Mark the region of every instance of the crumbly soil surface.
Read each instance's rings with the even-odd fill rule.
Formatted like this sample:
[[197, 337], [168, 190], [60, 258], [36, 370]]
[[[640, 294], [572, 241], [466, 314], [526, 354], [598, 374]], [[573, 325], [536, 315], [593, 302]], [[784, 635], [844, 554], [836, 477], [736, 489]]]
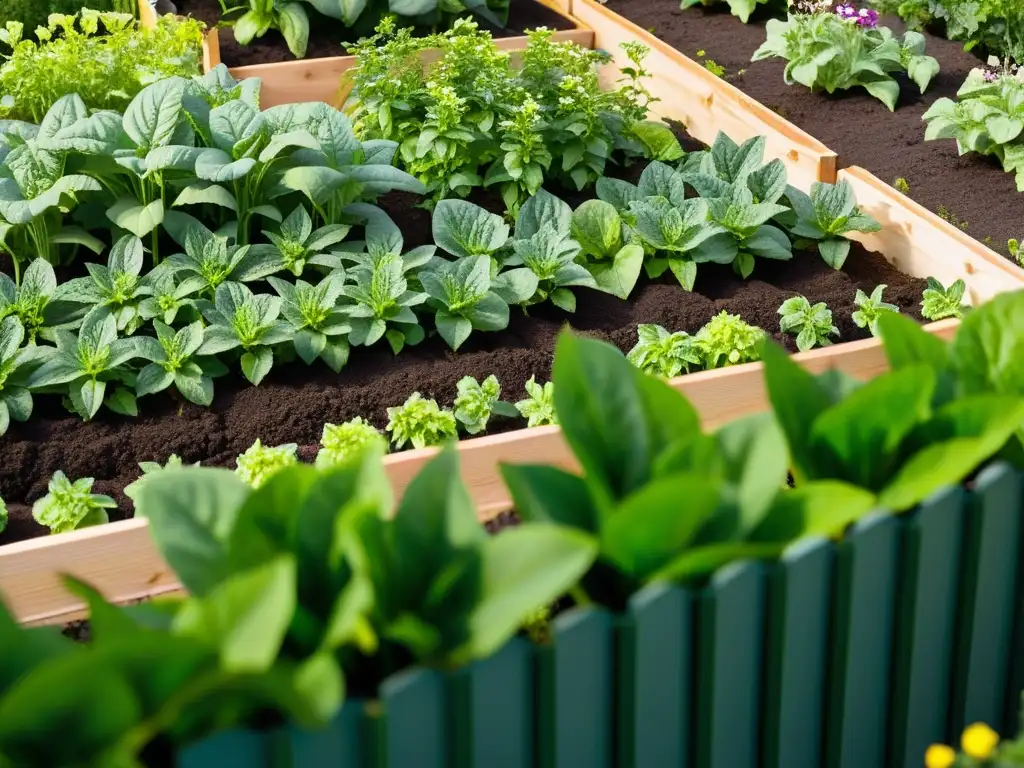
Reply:
[[[832, 95], [815, 93], [800, 85], [786, 86], [783, 77], [785, 62], [780, 58], [751, 63], [751, 55], [766, 39], [764, 6], [746, 25], [728, 13], [727, 4], [681, 10], [677, 0], [609, 0], [608, 8], [648, 30], [690, 58], [698, 60], [697, 51], [725, 68], [727, 81], [804, 130], [838, 153], [841, 166], [862, 166], [889, 185], [901, 177], [909, 184], [911, 197], [1003, 255], [1008, 255], [1006, 240], [1024, 235], [1024, 194], [1017, 192], [1013, 174], [1005, 173], [997, 160], [972, 153], [959, 158], [954, 140], [924, 141], [923, 113], [940, 97], [953, 98], [970, 70], [981, 63], [975, 55], [964, 51], [962, 42], [949, 41], [926, 32], [926, 53], [940, 61], [940, 71], [924, 94], [902, 74], [895, 75], [902, 88], [894, 114], [860, 87]], [[884, 17], [882, 22], [901, 35], [906, 26], [896, 17]]]
[[[236, 42], [231, 26], [221, 26], [218, 35], [221, 59], [229, 67], [276, 63], [294, 61], [295, 57], [289, 50], [282, 35], [276, 30], [270, 30], [264, 37], [255, 39], [245, 47]], [[343, 56], [348, 52], [344, 46], [373, 33], [371, 23], [355, 27], [347, 27], [339, 21], [319, 14], [311, 5], [304, 5], [310, 18], [310, 34], [305, 59]], [[543, 26], [556, 30], [572, 29], [573, 25], [564, 17], [534, 0], [514, 0], [510, 7], [509, 24], [504, 28], [498, 28], [477, 17], [480, 28], [490, 30], [495, 38], [522, 36], [527, 30]], [[178, 12], [199, 19], [212, 28], [221, 21], [222, 11], [219, 0], [176, 0], [175, 5]]]

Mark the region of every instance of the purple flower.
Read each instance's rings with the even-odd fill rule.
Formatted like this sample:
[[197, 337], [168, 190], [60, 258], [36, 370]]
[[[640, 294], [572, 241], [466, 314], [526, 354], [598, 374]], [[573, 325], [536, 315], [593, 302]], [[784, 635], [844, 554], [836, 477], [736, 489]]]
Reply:
[[878, 16], [877, 12], [871, 9], [862, 9], [858, 12], [858, 16], [856, 22], [859, 26], [869, 28], [875, 28], [878, 23]]
[[835, 13], [841, 18], [848, 20], [856, 19], [857, 13], [853, 6], [848, 4], [840, 4], [835, 9]]
[[997, 72], [993, 70], [986, 70], [983, 75], [983, 79], [987, 82], [995, 82], [999, 76]]

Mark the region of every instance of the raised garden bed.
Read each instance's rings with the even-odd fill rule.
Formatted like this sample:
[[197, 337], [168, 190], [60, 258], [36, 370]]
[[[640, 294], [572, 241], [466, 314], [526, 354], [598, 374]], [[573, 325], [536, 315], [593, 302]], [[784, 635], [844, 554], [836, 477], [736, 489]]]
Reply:
[[[784, 62], [778, 59], [750, 62], [751, 55], [765, 41], [766, 14], [762, 5], [747, 25], [730, 15], [726, 4], [681, 10], [675, 0], [609, 0], [607, 7], [597, 7], [589, 0], [575, 0], [573, 13], [586, 21], [599, 13], [616, 12], [642, 32], [638, 37], [654, 37], [693, 59], [699, 50], [725, 70], [724, 78], [739, 90], [821, 140], [839, 155], [839, 167], [861, 166], [889, 185], [902, 178], [909, 186], [909, 196], [932, 211], [941, 214], [972, 237], [1006, 256], [1008, 238], [1020, 238], [1024, 212], [1024, 194], [1017, 192], [1013, 174], [1004, 172], [995, 159], [974, 154], [958, 156], [954, 140], [924, 141], [925, 125], [921, 116], [940, 97], [954, 97], [970, 70], [982, 64], [976, 56], [963, 50], [963, 42], [949, 41], [924, 31], [927, 53], [939, 61], [940, 71], [923, 95], [902, 75], [896, 75], [902, 89], [894, 113], [859, 87], [833, 95], [813, 93], [802, 85], [787, 86], [783, 79]], [[896, 17], [882, 17], [881, 22], [900, 34], [906, 28]]]

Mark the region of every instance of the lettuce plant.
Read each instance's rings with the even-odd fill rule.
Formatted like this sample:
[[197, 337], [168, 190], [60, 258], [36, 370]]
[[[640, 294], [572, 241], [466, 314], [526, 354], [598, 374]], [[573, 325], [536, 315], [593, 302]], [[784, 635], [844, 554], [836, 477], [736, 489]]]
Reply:
[[298, 461], [296, 444], [285, 444], [273, 447], [263, 445], [259, 438], [242, 454], [237, 457], [235, 474], [253, 488], [258, 489], [279, 472], [288, 467], [296, 465]]
[[1024, 77], [1006, 67], [999, 66], [972, 69], [958, 92], [956, 101], [946, 98], [937, 99], [922, 117], [928, 123], [924, 140], [955, 139], [959, 155], [971, 152], [996, 156], [1005, 171], [1016, 173], [1017, 191], [1024, 191]]
[[279, 30], [284, 38], [290, 52], [298, 59], [305, 58], [309, 35], [309, 18], [303, 4], [299, 2], [279, 2], [275, 0], [249, 0], [249, 9], [233, 23], [233, 32], [236, 40], [240, 45], [248, 46], [254, 38], [261, 38], [271, 29]]
[[107, 310], [114, 315], [118, 331], [130, 335], [140, 327], [143, 321], [139, 305], [151, 292], [151, 288], [141, 276], [143, 264], [143, 245], [140, 239], [132, 235], [126, 235], [117, 241], [111, 249], [106, 266], [90, 263], [85, 264], [90, 276], [72, 280], [62, 286], [61, 297], [65, 300]]
[[249, 258], [256, 264], [274, 265], [280, 270], [285, 270], [298, 277], [307, 265], [333, 270], [342, 266], [341, 255], [326, 250], [344, 240], [350, 230], [350, 226], [343, 224], [328, 225], [314, 231], [311, 218], [301, 204], [281, 222], [279, 234], [269, 231], [262, 232], [272, 243], [252, 245]]
[[950, 318], [963, 319], [966, 308], [962, 301], [967, 288], [963, 279], [958, 279], [947, 288], [934, 278], [930, 277], [927, 279], [928, 287], [924, 290], [921, 304], [923, 318], [934, 321]]
[[32, 345], [25, 347], [21, 346], [25, 338], [25, 330], [16, 316], [9, 316], [0, 321], [0, 438], [6, 433], [12, 420], [22, 422], [26, 421], [31, 415], [33, 404], [32, 395], [26, 385], [30, 375], [46, 358], [53, 351], [49, 348]]
[[833, 343], [829, 336], [839, 336], [839, 329], [833, 324], [832, 313], [824, 302], [819, 302], [813, 305], [803, 296], [795, 296], [783, 302], [778, 311], [780, 317], [780, 327], [783, 332], [795, 335], [798, 351], [805, 352], [817, 346], [828, 346]]
[[346, 363], [349, 355], [349, 344], [346, 337], [351, 330], [345, 309], [338, 304], [342, 295], [345, 279], [344, 269], [337, 269], [315, 285], [299, 280], [292, 284], [275, 277], [267, 278], [271, 285], [282, 299], [281, 313], [291, 328], [293, 344], [298, 355], [308, 366], [317, 359], [322, 359], [334, 372], [339, 372]]
[[92, 493], [93, 478], [83, 478], [73, 482], [66, 477], [64, 473], [58, 470], [49, 481], [47, 494], [33, 504], [32, 514], [37, 523], [49, 528], [52, 534], [64, 533], [77, 529], [102, 524], [109, 522], [107, 509], [116, 509], [116, 502], [109, 496]]
[[509, 306], [492, 288], [491, 277], [491, 260], [486, 254], [450, 262], [436, 259], [421, 271], [418, 277], [428, 297], [428, 305], [436, 309], [435, 324], [439, 334], [453, 350], [457, 350], [468, 338], [473, 330], [496, 331], [506, 328], [509, 322]]
[[457, 395], [454, 402], [454, 416], [467, 433], [473, 435], [485, 431], [490, 419], [494, 415], [509, 417], [519, 416], [519, 411], [511, 404], [500, 400], [501, 388], [497, 378], [491, 374], [482, 383], [470, 376], [463, 377], [457, 384]]
[[627, 355], [628, 361], [645, 373], [671, 379], [684, 372], [689, 374], [691, 366], [700, 367], [703, 361], [702, 350], [696, 339], [685, 332], [670, 333], [660, 325], [642, 324], [637, 327], [638, 342]]
[[743, 321], [740, 316], [722, 311], [700, 329], [695, 338], [701, 352], [704, 368], [711, 369], [758, 361], [760, 357], [760, 350], [765, 338], [764, 331]]
[[1024, 248], [1022, 248], [1019, 240], [1015, 238], [1008, 239], [1007, 248], [1010, 255], [1020, 264], [1024, 264]]
[[550, 381], [542, 385], [536, 381], [536, 377], [532, 375], [525, 385], [527, 398], [515, 403], [515, 407], [521, 416], [526, 419], [530, 428], [551, 425], [559, 423], [554, 408], [554, 384]]
[[205, 330], [201, 345], [195, 353], [199, 355], [214, 355], [241, 348], [241, 367], [244, 375], [256, 387], [270, 371], [273, 365], [273, 346], [292, 340], [292, 334], [287, 324], [279, 320], [283, 300], [279, 296], [255, 295], [245, 286], [239, 283], [227, 282], [218, 286], [214, 303], [207, 302], [201, 309], [209, 324]]
[[449, 409], [441, 409], [435, 400], [423, 398], [419, 392], [414, 392], [403, 405], [387, 408], [388, 422], [384, 430], [390, 434], [391, 442], [397, 450], [409, 443], [416, 449], [439, 445], [450, 439], [457, 439], [457, 425], [455, 415]]
[[77, 336], [66, 330], [55, 331], [56, 352], [31, 374], [26, 384], [30, 389], [45, 389], [68, 393], [73, 411], [87, 421], [94, 417], [107, 397], [107, 406], [119, 413], [135, 414], [134, 396], [120, 388], [108, 397], [107, 384], [126, 380], [123, 365], [136, 358], [145, 357], [148, 347], [143, 337], [118, 339], [114, 316], [105, 310], [89, 314], [84, 320]]
[[812, 183], [810, 196], [792, 186], [787, 187], [785, 198], [793, 210], [789, 220], [789, 232], [798, 238], [798, 244], [802, 240], [813, 241], [825, 262], [834, 269], [841, 269], [851, 249], [851, 241], [845, 237], [850, 232], [866, 233], [879, 231], [882, 227], [876, 220], [861, 211], [857, 205], [852, 187], [846, 180], [842, 180], [835, 185], [818, 182]]
[[878, 336], [878, 320], [884, 313], [898, 313], [900, 309], [896, 305], [884, 302], [882, 298], [886, 285], [882, 284], [875, 287], [870, 295], [865, 294], [862, 290], [858, 289], [856, 293], [854, 302], [857, 309], [851, 316], [854, 323], [860, 328], [868, 328], [873, 336]]
[[787, 60], [784, 75], [787, 84], [799, 83], [813, 90], [823, 90], [828, 93], [860, 86], [880, 100], [892, 111], [899, 96], [899, 84], [890, 74], [904, 71], [923, 93], [939, 70], [938, 60], [924, 54], [925, 37], [917, 32], [907, 32], [900, 42], [888, 28], [878, 26], [878, 12], [867, 8], [856, 10], [851, 4], [841, 3], [833, 11], [830, 7], [816, 8], [810, 13], [790, 13], [786, 21], [770, 19], [767, 26], [767, 40], [753, 55], [753, 61], [775, 57]]
[[163, 391], [173, 384], [179, 393], [190, 402], [207, 407], [212, 404], [214, 391], [212, 375], [217, 369], [196, 356], [204, 340], [204, 329], [201, 323], [197, 322], [176, 331], [159, 320], [154, 320], [153, 325], [157, 335], [156, 339], [146, 338], [147, 348], [145, 355], [151, 362], [140, 371], [136, 379], [135, 388], [138, 397]]
[[316, 457], [315, 464], [318, 469], [327, 469], [341, 466], [356, 458], [370, 446], [375, 446], [382, 454], [387, 452], [387, 441], [377, 428], [360, 417], [356, 417], [347, 422], [337, 425], [328, 423], [324, 425], [320, 443], [321, 447]]

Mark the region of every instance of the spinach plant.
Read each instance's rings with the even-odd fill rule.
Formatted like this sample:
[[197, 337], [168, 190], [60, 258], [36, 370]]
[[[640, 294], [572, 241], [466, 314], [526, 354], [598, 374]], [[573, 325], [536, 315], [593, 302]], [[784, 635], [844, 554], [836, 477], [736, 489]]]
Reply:
[[50, 349], [33, 345], [25, 347], [21, 346], [26, 334], [23, 326], [17, 317], [9, 316], [0, 321], [0, 438], [6, 433], [12, 420], [22, 422], [27, 421], [31, 414], [33, 406], [32, 394], [26, 386], [29, 375], [46, 359]]
[[249, 10], [232, 23], [235, 40], [241, 45], [248, 46], [254, 38], [261, 38], [271, 29], [279, 30], [284, 38], [290, 52], [299, 60], [305, 57], [309, 35], [309, 18], [301, 2], [280, 2], [276, 0], [249, 0]]
[[274, 265], [279, 269], [286, 270], [297, 277], [302, 275], [307, 265], [333, 270], [342, 266], [341, 255], [326, 250], [344, 240], [350, 230], [350, 226], [343, 224], [328, 225], [313, 232], [312, 219], [302, 206], [298, 207], [281, 222], [279, 233], [263, 231], [272, 244], [256, 244], [250, 248], [250, 257], [255, 263]]
[[276, 474], [289, 467], [296, 465], [298, 461], [296, 444], [287, 444], [276, 446], [264, 446], [258, 438], [245, 452], [236, 458], [236, 475], [253, 488], [257, 489], [261, 487]]
[[200, 322], [193, 323], [176, 331], [159, 320], [154, 320], [153, 325], [156, 332], [156, 339], [146, 338], [147, 348], [145, 355], [151, 362], [140, 371], [136, 379], [135, 388], [138, 397], [163, 391], [173, 384], [179, 393], [189, 401], [208, 408], [212, 403], [214, 391], [213, 376], [221, 371], [215, 365], [196, 356], [204, 340], [204, 328]]
[[240, 361], [243, 374], [254, 385], [258, 385], [273, 367], [273, 346], [292, 340], [292, 333], [287, 324], [279, 320], [283, 300], [279, 296], [255, 295], [241, 283], [227, 282], [218, 286], [214, 303], [204, 303], [201, 310], [209, 324], [205, 330], [202, 343], [195, 354], [202, 355], [215, 355], [238, 349], [242, 351]]
[[371, 256], [361, 260], [348, 272], [353, 282], [343, 286], [344, 295], [355, 304], [348, 311], [350, 328], [349, 343], [359, 346], [370, 346], [384, 337], [396, 355], [406, 345], [415, 345], [424, 339], [425, 333], [412, 308], [425, 302], [429, 296], [424, 292], [411, 290], [406, 275], [406, 265], [400, 255], [388, 255], [375, 261]]
[[320, 443], [321, 447], [316, 456], [315, 464], [318, 469], [327, 469], [345, 465], [356, 459], [371, 446], [382, 454], [387, 452], [387, 441], [380, 431], [361, 417], [355, 418], [338, 425], [328, 423], [324, 425]]
[[249, 258], [250, 245], [232, 245], [226, 237], [214, 234], [197, 222], [189, 226], [184, 237], [184, 252], [170, 255], [166, 261], [168, 268], [177, 273], [183, 274], [191, 292], [197, 289], [211, 296], [226, 282], [249, 282], [265, 278], [280, 268], [278, 263]]
[[33, 517], [39, 524], [50, 528], [51, 534], [63, 533], [80, 528], [88, 527], [109, 522], [107, 510], [116, 508], [116, 502], [109, 496], [92, 493], [94, 478], [84, 478], [71, 482], [64, 473], [58, 470], [49, 481], [47, 494], [34, 503], [32, 511]]
[[139, 314], [143, 321], [149, 321], [161, 317], [166, 324], [171, 325], [179, 318], [179, 312], [191, 319], [198, 316], [196, 300], [200, 291], [208, 285], [207, 279], [192, 270], [180, 270], [168, 259], [145, 276], [150, 292], [139, 304]]
[[72, 280], [62, 286], [61, 296], [64, 300], [88, 305], [92, 308], [103, 309], [113, 314], [119, 332], [131, 335], [142, 325], [143, 319], [140, 308], [141, 303], [151, 292], [151, 288], [141, 274], [144, 258], [144, 248], [140, 239], [132, 235], [127, 235], [117, 241], [111, 249], [106, 266], [90, 263], [85, 264], [90, 276]]
[[293, 344], [298, 355], [308, 366], [318, 359], [322, 359], [334, 372], [339, 372], [348, 360], [349, 348], [347, 337], [351, 330], [345, 308], [338, 304], [343, 292], [346, 273], [340, 269], [331, 273], [316, 285], [298, 279], [294, 285], [273, 276], [267, 279], [283, 301], [281, 313], [291, 328]]
[[778, 311], [780, 317], [780, 327], [783, 332], [797, 335], [797, 349], [802, 352], [808, 351], [816, 346], [828, 346], [833, 343], [829, 336], [839, 336], [839, 329], [833, 324], [832, 313], [824, 302], [819, 302], [813, 305], [803, 296], [795, 296], [783, 302]]
[[963, 319], [966, 307], [962, 302], [966, 289], [966, 285], [963, 279], [958, 279], [947, 288], [934, 278], [930, 276], [927, 280], [928, 287], [924, 290], [921, 303], [922, 309], [922, 316], [929, 320], [936, 321], [949, 318]]
[[532, 375], [525, 385], [527, 398], [515, 403], [515, 407], [521, 416], [527, 420], [528, 428], [558, 424], [558, 421], [554, 406], [554, 384], [550, 381], [543, 384], [537, 383], [536, 376]]
[[457, 350], [468, 338], [473, 330], [496, 331], [506, 328], [509, 322], [509, 306], [492, 287], [490, 275], [491, 259], [484, 254], [451, 262], [435, 259], [417, 275], [428, 297], [428, 305], [436, 309], [435, 324], [439, 334], [453, 350]]
[[[624, 242], [626, 226], [619, 212], [613, 205], [602, 200], [584, 201], [572, 214], [569, 235], [580, 246], [580, 254], [576, 259], [592, 276], [597, 288], [623, 299], [627, 299], [636, 284], [644, 261], [644, 249], [636, 244]], [[606, 179], [602, 178], [598, 183], [599, 188]]]
[[44, 259], [36, 258], [26, 269], [19, 285], [5, 274], [0, 273], [0, 318], [14, 316], [22, 323], [29, 344], [34, 344], [40, 338], [52, 337], [54, 331], [59, 328], [78, 327], [85, 312], [81, 305], [62, 299], [62, 287], [58, 286], [55, 273], [51, 264]]
[[450, 439], [457, 439], [457, 427], [455, 415], [450, 410], [440, 408], [436, 400], [424, 398], [419, 392], [414, 392], [402, 406], [386, 408], [389, 421], [384, 430], [389, 433], [391, 442], [397, 450], [409, 443], [416, 449], [439, 445]]
[[866, 233], [879, 231], [882, 227], [876, 220], [861, 211], [857, 205], [852, 187], [846, 180], [842, 180], [835, 185], [818, 182], [812, 183], [810, 196], [791, 186], [786, 187], [785, 199], [792, 208], [792, 214], [781, 217], [792, 235], [798, 238], [798, 245], [807, 245], [806, 240], [813, 241], [825, 262], [834, 269], [841, 269], [851, 249], [851, 241], [845, 237], [850, 232]]
[[858, 288], [854, 302], [857, 309], [851, 316], [854, 323], [861, 328], [868, 328], [873, 336], [878, 336], [878, 320], [884, 313], [899, 313], [899, 307], [893, 304], [884, 302], [882, 298], [886, 285], [882, 284], [875, 287], [869, 296]]
[[767, 40], [753, 55], [753, 61], [775, 57], [787, 60], [784, 75], [787, 84], [799, 83], [813, 90], [830, 92], [861, 86], [893, 111], [899, 96], [899, 84], [890, 74], [904, 71], [923, 93], [939, 70], [938, 60], [925, 54], [925, 37], [917, 32], [907, 32], [900, 42], [887, 27], [878, 26], [878, 12], [867, 8], [856, 10], [851, 4], [841, 3], [833, 10], [829, 7], [816, 8], [810, 13], [790, 13], [786, 21], [770, 19], [767, 26]]
[[647, 374], [669, 378], [673, 378], [683, 373], [689, 373], [691, 366], [700, 367], [703, 361], [702, 351], [696, 339], [685, 332], [671, 333], [661, 326], [650, 324], [642, 324], [637, 327], [638, 342], [627, 355], [628, 361]]
[[519, 412], [514, 405], [500, 400], [501, 390], [500, 384], [494, 375], [490, 375], [482, 383], [470, 376], [463, 377], [457, 384], [457, 395], [454, 402], [454, 414], [456, 419], [467, 433], [472, 435], [485, 431], [492, 416], [515, 417], [519, 416]]

